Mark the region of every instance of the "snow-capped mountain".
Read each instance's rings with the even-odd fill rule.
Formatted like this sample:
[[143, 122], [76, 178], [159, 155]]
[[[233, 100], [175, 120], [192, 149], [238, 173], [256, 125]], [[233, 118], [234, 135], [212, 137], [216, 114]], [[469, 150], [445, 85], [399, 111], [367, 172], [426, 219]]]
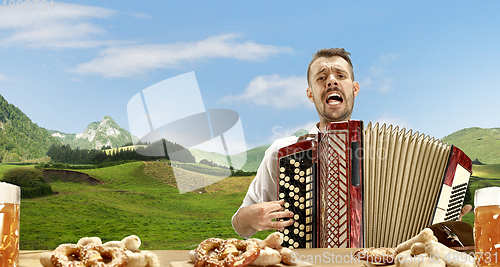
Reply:
[[130, 133], [119, 125], [109, 116], [105, 116], [100, 122], [91, 122], [86, 128], [83, 133], [71, 134], [64, 133], [57, 131], [50, 131], [51, 135], [59, 139], [64, 144], [69, 144], [73, 149], [77, 148], [86, 149], [100, 149], [104, 146], [105, 147], [109, 146], [113, 148], [119, 147], [132, 142]]

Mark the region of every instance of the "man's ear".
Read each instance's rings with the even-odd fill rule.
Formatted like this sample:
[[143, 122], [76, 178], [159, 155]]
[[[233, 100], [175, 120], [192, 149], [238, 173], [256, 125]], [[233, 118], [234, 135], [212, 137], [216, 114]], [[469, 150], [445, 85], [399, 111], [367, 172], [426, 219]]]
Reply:
[[306, 90], [307, 96], [312, 103], [314, 103], [314, 100], [312, 92], [309, 86]]
[[356, 82], [353, 82], [354, 97], [356, 97], [358, 95], [360, 88], [360, 87], [359, 83], [355, 81]]

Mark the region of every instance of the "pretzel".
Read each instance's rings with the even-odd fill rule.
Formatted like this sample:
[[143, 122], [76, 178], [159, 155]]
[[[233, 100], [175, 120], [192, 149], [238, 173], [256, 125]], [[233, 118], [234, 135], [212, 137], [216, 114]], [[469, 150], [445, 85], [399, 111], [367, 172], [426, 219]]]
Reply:
[[418, 242], [425, 243], [428, 241], [432, 240], [436, 240], [437, 241], [432, 230], [429, 228], [425, 228], [416, 236], [400, 244], [396, 247], [396, 252], [397, 254], [403, 251], [409, 250], [414, 243]]
[[212, 252], [218, 253], [218, 248], [223, 244], [224, 240], [217, 238], [208, 238], [200, 243], [195, 251], [196, 259], [195, 267], [203, 267], [206, 263], [211, 264], [211, 266], [221, 267], [225, 266], [223, 262], [219, 260], [219, 258], [210, 254]]
[[288, 248], [283, 247], [279, 249], [278, 248], [278, 253], [279, 252], [281, 256], [281, 260], [284, 264], [289, 265], [295, 265], [295, 263], [293, 260], [292, 256], [293, 250], [292, 250]]
[[251, 263], [251, 265], [264, 266], [272, 265], [276, 265], [280, 263], [282, 261], [282, 257], [279, 251], [269, 247], [265, 247], [267, 248], [261, 250], [259, 255], [257, 259]]
[[410, 250], [411, 255], [413, 256], [418, 255], [424, 253], [425, 253], [426, 244], [425, 243], [417, 242], [413, 244], [412, 243]]
[[[85, 266], [100, 267], [122, 267], [127, 266], [128, 259], [126, 255], [122, 249], [111, 247], [105, 247], [101, 245], [87, 245], [82, 247], [83, 259], [82, 261]], [[108, 263], [107, 260], [111, 260]]]
[[124, 238], [120, 241], [110, 241], [103, 244], [99, 237], [86, 237], [82, 238], [75, 244], [63, 244], [57, 247], [54, 251], [42, 253], [40, 257], [40, 262], [43, 267], [120, 267], [124, 266], [131, 267], [161, 267], [157, 255], [149, 251], [142, 251], [138, 249], [141, 244], [139, 237], [132, 235]]
[[77, 243], [77, 245], [81, 245], [82, 246], [90, 244], [101, 245], [102, 243], [101, 239], [98, 237], [83, 237], [82, 239], [81, 237]]
[[[252, 242], [235, 239], [229, 239], [225, 240], [217, 238], [209, 238], [200, 243], [194, 253], [195, 261], [195, 267], [209, 266], [214, 267], [243, 267], [248, 265], [254, 261], [259, 256], [260, 252], [259, 246], [256, 242]], [[240, 251], [242, 252], [240, 256]]]
[[146, 260], [147, 263], [146, 266], [151, 267], [160, 267], [160, 263], [158, 258], [156, 254], [152, 252], [148, 251], [141, 251], [140, 254], [144, 256]]
[[127, 250], [125, 253], [127, 256], [128, 260], [127, 267], [144, 267], [147, 265], [147, 261], [145, 257], [139, 253], [135, 253]]
[[278, 249], [282, 247], [281, 246], [284, 237], [282, 233], [278, 232], [273, 232], [275, 233], [271, 233], [265, 240], [263, 240], [267, 247], [270, 247], [274, 249]]
[[[281, 262], [287, 265], [295, 265], [292, 259], [292, 255], [293, 251], [289, 248], [283, 247], [281, 246], [284, 237], [282, 233], [278, 232], [272, 233], [263, 240], [255, 238], [249, 239], [247, 240], [249, 241], [255, 242], [260, 246], [261, 252], [258, 258], [250, 265], [263, 265], [259, 262], [274, 262], [279, 257], [276, 253], [269, 251], [272, 249], [278, 252], [281, 258]], [[266, 264], [269, 265], [274, 265], [272, 264]]]
[[56, 248], [51, 257], [51, 261], [54, 267], [83, 267], [85, 266], [81, 260], [74, 260], [69, 258], [74, 255], [78, 259], [83, 258], [82, 251], [81, 252], [82, 246], [74, 244], [61, 244]]
[[226, 240], [226, 244], [233, 244], [239, 251], [243, 251], [242, 255], [236, 256], [230, 253], [226, 259], [226, 267], [243, 267], [248, 265], [252, 263], [258, 257], [260, 253], [260, 249], [259, 245], [254, 242], [250, 242], [242, 240], [234, 239], [230, 239]]
[[52, 262], [52, 252], [43, 252], [40, 257], [40, 263], [45, 267], [55, 267]]
[[141, 244], [141, 241], [139, 237], [135, 235], [131, 235], [122, 239], [120, 242], [123, 243], [124, 247], [128, 250], [132, 251], [133, 252], [139, 252], [139, 248]]
[[119, 248], [124, 250], [126, 249], [124, 244], [122, 242], [118, 241], [111, 241], [107, 242], [103, 244], [101, 244], [105, 247], [114, 247]]

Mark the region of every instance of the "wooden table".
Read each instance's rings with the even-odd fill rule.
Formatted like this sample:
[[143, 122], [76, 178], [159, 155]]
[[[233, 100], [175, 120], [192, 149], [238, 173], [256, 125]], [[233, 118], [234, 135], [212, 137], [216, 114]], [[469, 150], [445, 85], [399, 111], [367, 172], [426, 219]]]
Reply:
[[[298, 254], [295, 254], [293, 259], [297, 261], [302, 261], [306, 263], [300, 263], [295, 267], [306, 266], [355, 266], [359, 267], [370, 266], [374, 266], [351, 256], [358, 250], [356, 249], [297, 249], [293, 250]], [[158, 257], [162, 267], [190, 267], [194, 266], [194, 263], [190, 262], [188, 256], [188, 250], [152, 250]], [[36, 250], [38, 251], [20, 251], [20, 267], [42, 267], [39, 261], [39, 257], [44, 251]], [[283, 267], [287, 265], [279, 265]]]

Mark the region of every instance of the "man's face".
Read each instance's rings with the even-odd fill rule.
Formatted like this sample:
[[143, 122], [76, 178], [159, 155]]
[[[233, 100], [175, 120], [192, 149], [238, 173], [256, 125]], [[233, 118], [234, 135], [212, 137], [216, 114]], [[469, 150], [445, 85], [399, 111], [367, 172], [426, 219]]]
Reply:
[[354, 99], [357, 95], [359, 91], [359, 83], [353, 82], [351, 74], [351, 69], [346, 60], [339, 56], [334, 56], [329, 58], [322, 57], [317, 59], [311, 64], [309, 78], [310, 86], [307, 90], [307, 95], [311, 102], [315, 104], [320, 120], [320, 124], [323, 128], [328, 122], [350, 120], [354, 103]]

